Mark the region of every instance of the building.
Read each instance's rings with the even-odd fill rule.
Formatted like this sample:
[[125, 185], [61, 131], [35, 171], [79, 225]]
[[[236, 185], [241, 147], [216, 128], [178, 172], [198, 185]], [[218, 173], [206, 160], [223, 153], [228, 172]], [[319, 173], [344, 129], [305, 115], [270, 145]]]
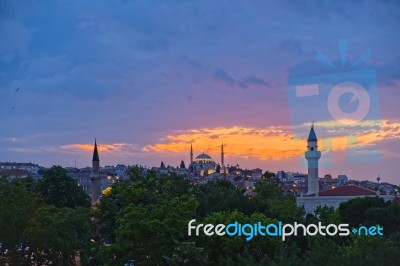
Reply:
[[206, 176], [216, 172], [216, 164], [214, 160], [208, 154], [202, 153], [195, 158], [191, 164], [191, 170], [196, 174], [202, 176]]
[[[312, 125], [307, 142], [307, 150], [305, 153], [305, 157], [308, 162], [308, 183], [306, 196], [302, 192], [296, 199], [298, 206], [304, 206], [306, 214], [313, 214], [318, 206], [325, 206], [337, 208], [339, 207], [340, 203], [345, 202], [351, 199], [359, 197], [381, 197], [387, 200], [395, 200], [395, 195], [388, 192], [384, 195], [381, 195], [379, 190], [375, 191], [370, 189], [354, 185], [350, 185], [348, 184], [336, 187], [334, 186], [326, 190], [319, 192], [318, 161], [321, 157], [321, 153], [318, 150], [318, 142], [313, 125]], [[338, 178], [339, 182], [344, 182], [348, 180], [347, 176], [341, 174]]]
[[42, 177], [38, 175], [29, 171], [20, 169], [3, 169], [5, 170], [0, 170], [0, 176], [5, 176], [9, 178], [10, 180], [15, 179], [31, 177], [34, 179], [39, 179]]
[[[295, 184], [306, 184], [308, 183], [309, 175], [305, 174], [297, 173], [293, 173], [292, 175], [292, 179]], [[318, 182], [319, 181], [315, 182], [318, 183]]]
[[319, 191], [318, 167], [318, 162], [321, 157], [321, 153], [318, 149], [318, 140], [316, 136], [314, 128], [314, 124], [313, 124], [310, 131], [307, 142], [307, 150], [305, 153], [305, 158], [307, 159], [308, 165], [308, 186], [307, 195], [318, 195]]
[[102, 190], [101, 185], [101, 180], [102, 178], [100, 174], [100, 163], [96, 138], [95, 140], [95, 144], [93, 153], [92, 164], [92, 170], [91, 174], [90, 179], [92, 185], [90, 193], [91, 201], [94, 206], [99, 199], [101, 195]]
[[353, 185], [345, 185], [333, 188], [320, 192], [319, 195], [310, 197], [305, 196], [301, 196], [297, 198], [297, 205], [303, 205], [305, 210], [306, 214], [313, 214], [315, 210], [318, 206], [325, 206], [337, 208], [339, 207], [340, 203], [345, 202], [354, 198], [361, 197], [376, 197], [378, 196], [384, 198], [385, 201], [389, 200], [393, 201], [395, 199], [395, 195], [389, 193], [382, 195], [377, 191], [372, 190], [365, 188]]
[[[88, 167], [80, 169], [74, 169], [74, 171], [68, 173], [77, 183], [91, 198], [92, 205], [94, 206], [102, 195], [102, 191], [107, 188], [111, 186], [121, 178], [114, 172], [110, 171], [110, 167], [103, 170], [100, 166], [100, 162], [98, 149], [97, 144], [96, 138], [95, 141], [92, 159], [92, 167]], [[119, 166], [118, 170], [122, 171], [125, 167]]]
[[193, 148], [191, 143], [190, 152], [190, 163], [189, 168], [190, 172], [191, 172], [198, 176], [207, 176], [216, 173], [222, 174], [227, 172], [225, 165], [224, 158], [224, 145], [222, 142], [221, 149], [221, 164], [216, 163], [212, 158], [210, 155], [203, 153], [199, 155], [193, 159]]
[[0, 171], [5, 170], [21, 170], [29, 172], [36, 175], [39, 175], [39, 170], [40, 172], [41, 168], [39, 165], [31, 163], [25, 163], [7, 162], [3, 162], [5, 163], [0, 163]]

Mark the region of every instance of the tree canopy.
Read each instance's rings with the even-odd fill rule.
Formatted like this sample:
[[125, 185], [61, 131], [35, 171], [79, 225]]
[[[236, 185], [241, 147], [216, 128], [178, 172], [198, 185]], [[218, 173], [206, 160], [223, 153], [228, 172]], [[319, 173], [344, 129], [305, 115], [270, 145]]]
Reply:
[[[86, 258], [85, 253], [86, 244], [90, 242], [92, 224], [90, 218], [90, 212], [89, 208], [75, 207], [77, 208], [59, 207], [59, 201], [51, 202], [52, 197], [44, 197], [40, 189], [41, 181], [37, 182], [31, 179], [21, 179], [9, 180], [4, 177], [0, 179], [0, 241], [1, 245], [0, 252], [0, 264], [23, 265], [74, 265], [76, 257], [80, 257], [81, 262], [85, 263]], [[76, 183], [75, 186], [80, 189]]]
[[90, 199], [88, 195], [78, 186], [76, 182], [72, 177], [68, 176], [66, 170], [59, 166], [54, 166], [48, 170], [44, 172], [43, 178], [39, 181], [37, 185], [37, 189], [40, 194], [42, 199], [48, 204], [50, 204], [60, 208], [65, 207], [71, 208], [82, 207], [90, 207]]
[[[217, 180], [199, 184], [192, 184], [187, 177], [171, 173], [165, 174], [157, 170], [134, 166], [128, 168], [129, 177], [116, 183], [104, 193], [96, 209], [89, 209], [88, 197], [66, 173], [62, 168], [57, 166], [46, 172], [43, 180], [24, 179], [10, 180], [6, 178], [0, 178], [0, 264], [25, 265], [74, 265], [78, 259], [81, 265], [123, 265], [127, 263], [140, 265], [396, 265], [400, 257], [400, 207], [376, 197], [354, 199], [341, 204], [338, 209], [322, 206], [317, 208], [314, 218], [305, 219], [303, 209], [296, 206], [294, 195], [283, 192], [274, 176], [267, 171], [263, 180], [255, 184], [254, 194], [250, 196], [227, 180]], [[331, 224], [348, 223], [353, 227], [378, 224], [384, 228], [384, 236], [360, 236], [352, 235], [347, 237], [333, 236], [292, 236], [283, 241], [278, 237], [267, 237], [256, 235], [248, 242], [244, 236], [188, 235], [188, 224], [193, 218], [197, 224], [259, 223], [312, 223]]]

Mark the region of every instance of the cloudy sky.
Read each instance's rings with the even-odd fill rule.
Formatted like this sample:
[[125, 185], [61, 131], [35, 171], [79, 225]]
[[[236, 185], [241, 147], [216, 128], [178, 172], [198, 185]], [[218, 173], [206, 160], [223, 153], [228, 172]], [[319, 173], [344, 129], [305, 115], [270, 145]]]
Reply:
[[90, 165], [92, 149], [95, 137], [100, 145], [100, 158], [102, 166], [120, 163], [158, 166], [162, 161], [175, 167], [182, 160], [189, 161], [189, 147], [192, 142], [195, 154], [207, 152], [218, 162], [221, 142], [225, 143], [226, 163], [273, 171], [281, 170], [306, 172], [303, 159], [307, 136], [313, 119], [322, 154], [320, 174], [346, 174], [352, 179], [374, 180], [379, 172], [383, 180], [399, 184], [400, 160], [400, 38], [398, 32], [400, 21], [400, 5], [395, 1], [348, 1], [341, 3], [333, 1], [192, 1], [15, 1], [0, 1], [0, 161], [34, 162], [46, 166], [57, 165], [82, 167]]

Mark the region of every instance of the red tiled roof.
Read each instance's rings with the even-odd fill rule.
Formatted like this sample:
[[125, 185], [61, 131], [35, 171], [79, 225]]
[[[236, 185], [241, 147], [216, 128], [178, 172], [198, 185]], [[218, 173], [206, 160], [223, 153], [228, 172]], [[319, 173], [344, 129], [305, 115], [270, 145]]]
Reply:
[[392, 202], [395, 204], [400, 205], [400, 197], [395, 197], [394, 201]]
[[376, 195], [376, 192], [372, 190], [365, 188], [353, 185], [345, 185], [330, 189], [323, 191], [319, 192], [319, 196], [339, 196], [368, 195]]

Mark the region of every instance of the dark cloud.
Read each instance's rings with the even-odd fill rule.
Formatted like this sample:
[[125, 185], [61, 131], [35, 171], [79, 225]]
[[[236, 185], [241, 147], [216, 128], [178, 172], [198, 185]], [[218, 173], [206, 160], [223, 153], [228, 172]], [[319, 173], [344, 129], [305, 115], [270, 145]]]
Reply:
[[252, 76], [246, 77], [241, 80], [236, 80], [226, 73], [224, 70], [220, 69], [216, 69], [214, 73], [215, 78], [224, 82], [231, 87], [239, 86], [240, 87], [244, 89], [247, 88], [252, 85], [270, 87], [270, 84], [254, 76]]
[[230, 86], [232, 87], [236, 85], [237, 83], [234, 79], [227, 74], [224, 70], [220, 69], [216, 69], [214, 73], [214, 77], [217, 79], [222, 81], [226, 83]]
[[262, 80], [256, 77], [252, 76], [251, 77], [247, 77], [245, 78], [240, 82], [240, 86], [244, 88], [246, 88], [251, 85], [257, 85], [261, 86], [270, 87], [271, 85], [269, 83]]

